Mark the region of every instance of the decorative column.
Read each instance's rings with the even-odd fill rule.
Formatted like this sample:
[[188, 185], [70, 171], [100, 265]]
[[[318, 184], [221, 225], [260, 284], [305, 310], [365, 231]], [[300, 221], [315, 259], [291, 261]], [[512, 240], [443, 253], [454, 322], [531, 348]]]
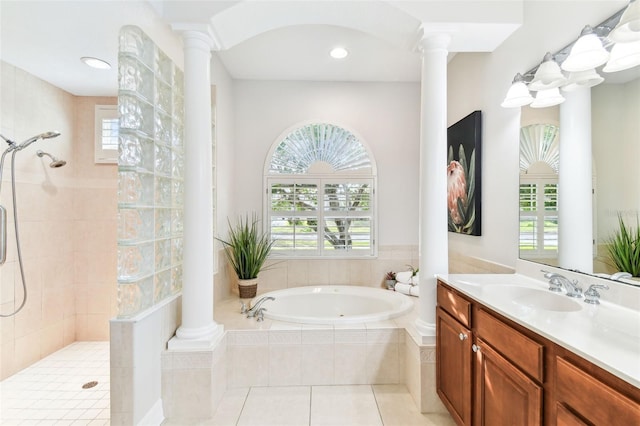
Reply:
[[592, 150], [591, 127], [591, 90], [587, 87], [570, 92], [564, 92], [565, 101], [560, 107], [560, 125], [558, 197], [559, 266], [568, 269], [572, 269], [591, 274], [593, 273], [593, 248], [592, 201], [593, 197], [592, 186]]
[[211, 97], [210, 64], [213, 41], [208, 32], [186, 28], [178, 28], [174, 26], [174, 30], [183, 30], [184, 57], [184, 225], [182, 312], [182, 324], [178, 329], [175, 336], [169, 343], [169, 349], [192, 349], [212, 347], [222, 335], [223, 327], [213, 320], [213, 281], [214, 275], [213, 252], [212, 183], [211, 130]]
[[447, 193], [446, 172], [447, 150], [447, 48], [451, 38], [443, 33], [423, 36], [420, 45], [422, 56], [421, 99], [420, 165], [419, 240], [419, 268], [420, 312], [415, 324], [424, 344], [435, 343], [436, 274], [448, 274], [448, 247], [447, 208], [446, 201]]

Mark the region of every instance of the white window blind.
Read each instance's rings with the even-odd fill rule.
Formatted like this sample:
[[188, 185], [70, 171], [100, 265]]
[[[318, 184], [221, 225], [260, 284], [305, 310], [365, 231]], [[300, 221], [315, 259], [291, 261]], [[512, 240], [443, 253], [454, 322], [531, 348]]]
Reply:
[[268, 213], [271, 235], [276, 241], [273, 251], [291, 255], [339, 256], [344, 255], [373, 255], [374, 215], [373, 179], [364, 178], [344, 180], [333, 178], [295, 179], [269, 178], [268, 185], [269, 209]]
[[556, 256], [558, 249], [558, 202], [557, 179], [529, 178], [521, 176], [520, 191], [520, 243], [519, 247], [521, 256], [529, 258]]
[[94, 151], [96, 163], [117, 163], [118, 157], [118, 149], [119, 121], [117, 107], [116, 105], [95, 105], [95, 137], [94, 141], [95, 147]]

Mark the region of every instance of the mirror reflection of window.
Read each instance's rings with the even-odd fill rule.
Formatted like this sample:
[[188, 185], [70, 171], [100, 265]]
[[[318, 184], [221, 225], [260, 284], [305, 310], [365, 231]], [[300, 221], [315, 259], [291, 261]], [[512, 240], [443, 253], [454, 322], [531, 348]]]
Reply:
[[532, 124], [521, 128], [520, 137], [520, 180], [519, 201], [520, 211], [519, 234], [519, 250], [521, 258], [538, 260], [551, 265], [557, 264], [558, 250], [558, 173], [559, 155], [558, 126], [547, 124]]

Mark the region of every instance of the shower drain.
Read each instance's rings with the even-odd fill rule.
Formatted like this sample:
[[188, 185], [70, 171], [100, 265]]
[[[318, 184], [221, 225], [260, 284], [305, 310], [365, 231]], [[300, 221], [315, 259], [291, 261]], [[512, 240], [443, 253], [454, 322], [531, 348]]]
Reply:
[[96, 381], [91, 381], [89, 382], [88, 382], [83, 385], [82, 386], [83, 389], [89, 389], [94, 387], [99, 383]]

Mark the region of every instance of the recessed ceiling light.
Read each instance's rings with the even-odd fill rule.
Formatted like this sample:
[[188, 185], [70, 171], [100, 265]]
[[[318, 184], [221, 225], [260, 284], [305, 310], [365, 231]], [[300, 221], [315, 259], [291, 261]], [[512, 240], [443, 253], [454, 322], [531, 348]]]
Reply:
[[348, 56], [349, 52], [343, 47], [334, 47], [330, 52], [330, 56], [335, 59], [342, 59]]
[[85, 63], [87, 65], [93, 68], [102, 69], [111, 69], [111, 65], [107, 62], [103, 60], [97, 58], [91, 57], [80, 57], [81, 61]]

